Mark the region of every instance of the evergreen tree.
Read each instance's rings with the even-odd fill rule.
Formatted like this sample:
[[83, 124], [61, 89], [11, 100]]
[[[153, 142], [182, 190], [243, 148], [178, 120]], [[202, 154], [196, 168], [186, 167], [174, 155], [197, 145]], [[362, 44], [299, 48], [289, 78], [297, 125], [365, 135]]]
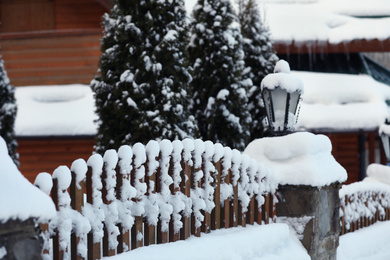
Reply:
[[188, 110], [190, 106], [186, 103], [190, 95], [188, 86], [191, 79], [188, 66], [186, 47], [188, 40], [188, 28], [183, 0], [143, 0], [139, 1], [115, 0], [110, 14], [103, 17], [104, 33], [102, 40], [102, 54], [99, 67], [100, 73], [90, 84], [95, 93], [96, 105], [96, 111], [99, 116], [97, 142], [96, 150], [101, 153], [108, 149], [113, 148], [117, 149], [120, 145], [138, 142], [146, 143], [152, 139], [181, 139], [194, 136], [198, 132], [194, 117], [190, 116]]
[[9, 155], [13, 160], [16, 165], [19, 166], [18, 155], [16, 152], [17, 146], [17, 142], [15, 138], [14, 126], [17, 110], [16, 102], [15, 97], [15, 91], [14, 87], [10, 85], [10, 81], [4, 68], [4, 64], [1, 55], [0, 57], [0, 135], [5, 141], [7, 145]]
[[262, 123], [266, 115], [264, 107], [262, 103], [261, 90], [260, 86], [263, 78], [267, 75], [273, 72], [273, 69], [278, 59], [272, 46], [268, 29], [264, 24], [261, 18], [258, 4], [257, 4], [256, 0], [239, 0], [239, 18], [243, 40], [243, 47], [245, 55], [245, 62], [249, 69], [248, 75], [252, 80], [253, 86], [250, 90], [248, 96], [248, 108], [253, 120], [250, 128], [251, 136], [251, 140], [262, 137], [264, 132]]
[[247, 100], [247, 91], [252, 83], [243, 76], [245, 66], [240, 29], [234, 26], [237, 22], [237, 18], [233, 12], [230, 0], [198, 0], [193, 11], [193, 21], [191, 25], [191, 31], [192, 35], [189, 47], [190, 59], [193, 70], [192, 88], [194, 92], [194, 99], [193, 112], [198, 122], [199, 130], [203, 139], [221, 143], [232, 148], [244, 149], [249, 139], [249, 125], [252, 119], [246, 108]]

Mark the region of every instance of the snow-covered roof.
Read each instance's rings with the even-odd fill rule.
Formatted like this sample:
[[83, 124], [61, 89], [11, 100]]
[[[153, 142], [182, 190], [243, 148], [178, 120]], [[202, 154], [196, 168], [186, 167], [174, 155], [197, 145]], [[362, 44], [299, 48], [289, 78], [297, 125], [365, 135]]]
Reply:
[[68, 135], [72, 136], [77, 135], [94, 135], [97, 129], [94, 121], [97, 117], [95, 111], [93, 93], [88, 85], [74, 84], [73, 85], [17, 87], [15, 93], [18, 109], [15, 124], [15, 131], [17, 136], [51, 136]]
[[8, 154], [8, 151], [4, 140], [0, 136], [0, 215], [0, 222], [4, 222], [10, 219], [18, 219], [23, 221], [29, 218], [37, 218], [42, 222], [46, 221], [55, 216], [55, 207], [53, 202], [49, 196], [30, 183], [19, 171]]
[[[373, 130], [380, 126], [389, 116], [389, 110], [385, 100], [390, 100], [390, 87], [376, 81], [367, 75], [354, 75], [323, 73], [304, 72], [292, 71], [291, 74], [299, 78], [303, 83], [305, 90], [302, 99], [296, 130], [310, 130], [314, 129], [343, 131], [366, 130]], [[89, 86], [76, 84], [74, 85], [17, 87], [15, 95], [18, 107], [18, 111], [15, 124], [15, 131], [17, 136], [62, 136], [95, 135], [97, 128], [94, 120], [98, 118], [94, 112], [95, 108], [93, 94]]]
[[304, 82], [305, 91], [302, 97], [301, 106], [296, 129], [318, 129], [343, 131], [354, 130], [371, 130], [375, 129], [384, 123], [389, 114], [389, 109], [385, 101], [390, 99], [390, 87], [373, 79], [373, 78], [367, 75], [355, 75], [324, 73], [302, 72], [295, 71], [291, 72]]
[[[272, 40], [276, 42], [287, 42], [285, 43], [312, 41], [328, 42], [334, 44], [361, 39], [375, 39], [382, 40], [390, 38], [390, 5], [388, 0], [286, 0], [259, 0], [261, 11], [270, 30]], [[185, 0], [188, 12], [190, 13], [197, 0]], [[233, 6], [236, 1], [232, 0]]]
[[271, 38], [275, 41], [283, 41], [288, 42], [295, 41], [299, 42], [306, 41], [327, 41], [331, 43], [337, 43], [355, 40], [356, 39], [377, 39], [382, 40], [390, 38], [390, 5], [388, 0], [307, 0], [286, 0], [276, 1], [260, 0], [264, 5], [266, 18], [271, 34]]

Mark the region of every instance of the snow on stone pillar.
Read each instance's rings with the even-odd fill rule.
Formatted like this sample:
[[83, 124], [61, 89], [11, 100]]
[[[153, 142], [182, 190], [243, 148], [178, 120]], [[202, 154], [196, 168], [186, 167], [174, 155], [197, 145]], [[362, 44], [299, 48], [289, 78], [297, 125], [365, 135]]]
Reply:
[[303, 245], [307, 250], [312, 259], [336, 259], [337, 248], [339, 243], [340, 225], [339, 209], [340, 205], [339, 192], [340, 184], [348, 178], [345, 170], [334, 158], [331, 153], [332, 146], [329, 138], [324, 135], [316, 135], [305, 132], [298, 132], [286, 136], [258, 139], [249, 144], [244, 152], [254, 159], [268, 167], [274, 179], [279, 185], [277, 193], [278, 201], [276, 208], [276, 221], [287, 223], [295, 230]]
[[41, 254], [43, 243], [37, 223], [44, 224], [55, 216], [56, 212], [54, 204], [49, 196], [30, 183], [18, 170], [16, 166], [10, 157], [4, 140], [0, 136], [0, 259], [41, 259]]

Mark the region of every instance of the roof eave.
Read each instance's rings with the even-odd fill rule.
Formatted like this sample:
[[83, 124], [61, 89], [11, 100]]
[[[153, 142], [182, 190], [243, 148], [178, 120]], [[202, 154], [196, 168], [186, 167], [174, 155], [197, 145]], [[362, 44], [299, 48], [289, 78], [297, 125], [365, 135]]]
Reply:
[[349, 53], [372, 52], [390, 52], [390, 38], [384, 40], [374, 39], [369, 40], [365, 39], [355, 40], [338, 43], [331, 43], [327, 41], [274, 41], [273, 46], [276, 52], [280, 54], [291, 54], [314, 53]]

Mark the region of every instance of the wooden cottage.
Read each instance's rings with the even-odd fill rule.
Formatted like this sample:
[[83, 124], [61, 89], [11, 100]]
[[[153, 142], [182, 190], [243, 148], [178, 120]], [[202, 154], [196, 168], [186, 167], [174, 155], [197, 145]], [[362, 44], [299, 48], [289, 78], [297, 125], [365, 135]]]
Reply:
[[[390, 35], [386, 30], [390, 24], [388, 8], [382, 8], [378, 5], [365, 6], [363, 1], [357, 2], [352, 6], [347, 6], [342, 3], [335, 3], [331, 6], [320, 6], [322, 1], [306, 3], [302, 2], [291, 4], [283, 0], [278, 4], [270, 4], [267, 8], [267, 16], [270, 29], [274, 41], [273, 45], [279, 57], [288, 61], [292, 70], [301, 71], [352, 74], [357, 75], [366, 74], [381, 82], [390, 86]], [[306, 128], [305, 130], [320, 134], [326, 134], [330, 139], [333, 146], [332, 153], [336, 159], [348, 172], [348, 183], [362, 180], [366, 175], [366, 169], [368, 165], [375, 162], [380, 163], [386, 162], [378, 133], [378, 126], [368, 128], [349, 128], [341, 129], [329, 127], [325, 128]], [[316, 5], [321, 9], [317, 10]], [[297, 13], [296, 10], [303, 10]]]
[[[6, 70], [12, 85], [19, 87], [37, 85], [45, 85], [72, 84], [76, 83], [89, 84], [97, 72], [100, 50], [100, 39], [102, 35], [101, 16], [110, 9], [110, 0], [1, 0], [0, 5], [0, 53], [3, 58]], [[69, 165], [74, 159], [81, 158], [87, 159], [93, 150], [94, 140], [94, 135], [81, 136], [67, 135], [20, 135], [17, 131], [17, 138], [19, 146], [20, 164], [20, 170], [30, 181], [34, 180], [36, 174], [42, 171], [52, 172], [59, 165]]]
[[[0, 53], [3, 57], [6, 69], [12, 85], [21, 88], [34, 85], [89, 84], [97, 72], [99, 57], [101, 53], [99, 40], [102, 35], [101, 16], [110, 9], [110, 0], [1, 0], [0, 5]], [[293, 70], [351, 73], [367, 73], [383, 82], [390, 81], [390, 76], [385, 69], [370, 59], [363, 57], [361, 53], [381, 53], [390, 52], [390, 34], [384, 35], [390, 25], [378, 23], [374, 29], [380, 33], [364, 37], [362, 27], [357, 28], [363, 37], [333, 39], [331, 35], [332, 32], [348, 24], [348, 19], [359, 19], [359, 15], [349, 15], [340, 20], [326, 20], [323, 28], [321, 23], [309, 21], [317, 18], [314, 12], [307, 11], [308, 6], [315, 6], [316, 2], [306, 1], [294, 3], [282, 0], [275, 3], [267, 0], [266, 17], [278, 56], [288, 61]], [[52, 172], [58, 165], [69, 165], [74, 159], [81, 158], [87, 159], [93, 150], [94, 140], [93, 133], [87, 131], [74, 133], [65, 131], [53, 133], [40, 132], [26, 133], [17, 130], [21, 166], [20, 170], [30, 181], [34, 180], [36, 174], [43, 171]], [[376, 128], [368, 129], [348, 129], [342, 130], [314, 128], [307, 130], [328, 135], [333, 143], [333, 155], [347, 170], [349, 175], [348, 182], [353, 182], [363, 178], [367, 165], [373, 162], [384, 161]], [[385, 15], [377, 14], [378, 21]], [[30, 116], [45, 117], [45, 114], [35, 115]], [[336, 35], [345, 36], [342, 32]], [[358, 3], [353, 9], [357, 9]]]

